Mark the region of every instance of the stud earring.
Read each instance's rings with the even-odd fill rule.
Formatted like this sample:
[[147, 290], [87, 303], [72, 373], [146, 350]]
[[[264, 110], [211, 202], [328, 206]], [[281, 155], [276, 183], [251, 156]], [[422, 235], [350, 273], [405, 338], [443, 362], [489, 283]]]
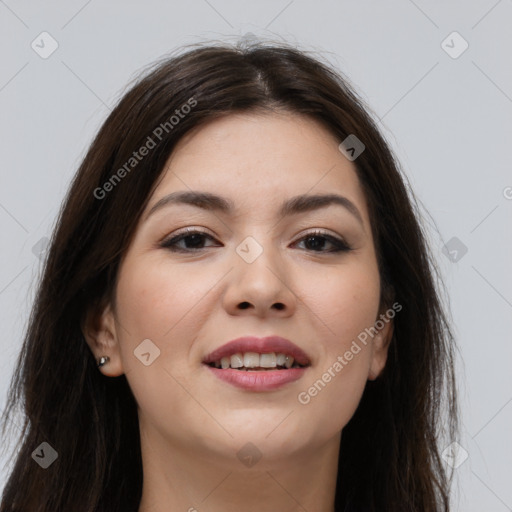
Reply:
[[110, 359], [108, 356], [101, 356], [97, 365], [99, 367], [101, 367], [107, 363]]

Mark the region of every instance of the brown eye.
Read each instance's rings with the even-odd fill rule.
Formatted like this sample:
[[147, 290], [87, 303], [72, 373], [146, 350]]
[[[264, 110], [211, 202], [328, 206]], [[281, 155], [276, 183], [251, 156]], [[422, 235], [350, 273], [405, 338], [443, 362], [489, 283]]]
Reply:
[[[310, 233], [305, 236], [298, 241], [301, 242], [305, 241], [307, 247], [306, 250], [310, 250], [314, 252], [329, 252], [327, 253], [346, 252], [352, 250], [350, 246], [344, 241], [335, 237], [326, 234], [322, 232], [317, 231], [317, 232]], [[322, 250], [326, 242], [335, 248], [329, 250]]]
[[[214, 240], [214, 238], [204, 232], [196, 230], [191, 230], [177, 235], [169, 239], [165, 240], [161, 243], [161, 246], [173, 252], [188, 252], [205, 248], [203, 245], [206, 238], [207, 239]], [[186, 247], [177, 245], [183, 241]]]
[[[174, 252], [192, 252], [209, 247], [204, 245], [205, 239], [215, 240], [212, 236], [202, 231], [196, 230], [188, 230], [163, 241], [160, 246]], [[305, 242], [307, 251], [319, 253], [328, 253], [347, 252], [353, 249], [345, 242], [346, 241], [318, 231], [310, 233], [300, 239], [297, 243]], [[330, 250], [323, 250], [326, 243], [332, 247]], [[181, 242], [185, 245], [178, 246]]]

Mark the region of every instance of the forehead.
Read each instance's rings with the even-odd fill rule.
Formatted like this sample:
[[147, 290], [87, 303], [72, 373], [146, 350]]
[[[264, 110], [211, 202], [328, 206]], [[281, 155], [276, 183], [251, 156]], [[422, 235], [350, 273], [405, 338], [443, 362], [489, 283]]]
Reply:
[[369, 222], [366, 207], [366, 200], [353, 164], [337, 149], [340, 141], [320, 123], [305, 116], [288, 113], [244, 113], [230, 115], [210, 121], [192, 130], [180, 140], [166, 163], [162, 178], [149, 201], [147, 212], [165, 195], [175, 191], [197, 190], [206, 191], [231, 198], [237, 209], [244, 207], [251, 208], [256, 212], [265, 209], [270, 213], [282, 204], [284, 198], [298, 195], [334, 193], [341, 194], [355, 203], [366, 223]]

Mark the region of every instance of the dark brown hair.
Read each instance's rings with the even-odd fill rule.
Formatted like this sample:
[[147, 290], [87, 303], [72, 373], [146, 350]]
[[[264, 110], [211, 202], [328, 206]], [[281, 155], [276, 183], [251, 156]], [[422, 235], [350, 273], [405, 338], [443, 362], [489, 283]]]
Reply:
[[[394, 299], [403, 306], [396, 318], [385, 371], [374, 381], [368, 381], [358, 408], [342, 432], [335, 502], [337, 511], [396, 511], [427, 512], [448, 511], [450, 479], [440, 457], [439, 434], [453, 441], [458, 427], [454, 372], [454, 341], [438, 286], [442, 285], [421, 224], [417, 202], [369, 111], [345, 78], [328, 64], [284, 43], [251, 45], [205, 44], [164, 58], [145, 71], [122, 98], [99, 130], [74, 178], [56, 222], [22, 348], [11, 383], [3, 421], [4, 434], [17, 404], [25, 412], [13, 467], [2, 495], [0, 512], [49, 512], [138, 511], [142, 488], [142, 467], [136, 403], [124, 375], [112, 379], [101, 374], [82, 333], [84, 316], [114, 298], [118, 265], [133, 236], [136, 224], [160, 178], [168, 157], [182, 136], [205, 121], [238, 112], [294, 112], [319, 121], [341, 141], [353, 133], [365, 144], [365, 151], [353, 162], [367, 199], [381, 277], [381, 305], [388, 308]], [[48, 442], [58, 454], [58, 460], [46, 470], [35, 463], [31, 455], [42, 442]], [[166, 126], [153, 150], [128, 170], [126, 164], [159, 126]], [[184, 115], [170, 122], [177, 109]]]

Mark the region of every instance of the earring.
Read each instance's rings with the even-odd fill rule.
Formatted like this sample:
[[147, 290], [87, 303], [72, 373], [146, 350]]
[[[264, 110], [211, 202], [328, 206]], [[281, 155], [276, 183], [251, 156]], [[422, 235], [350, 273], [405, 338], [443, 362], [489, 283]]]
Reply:
[[101, 356], [97, 365], [99, 367], [101, 367], [109, 361], [111, 359], [107, 356]]

